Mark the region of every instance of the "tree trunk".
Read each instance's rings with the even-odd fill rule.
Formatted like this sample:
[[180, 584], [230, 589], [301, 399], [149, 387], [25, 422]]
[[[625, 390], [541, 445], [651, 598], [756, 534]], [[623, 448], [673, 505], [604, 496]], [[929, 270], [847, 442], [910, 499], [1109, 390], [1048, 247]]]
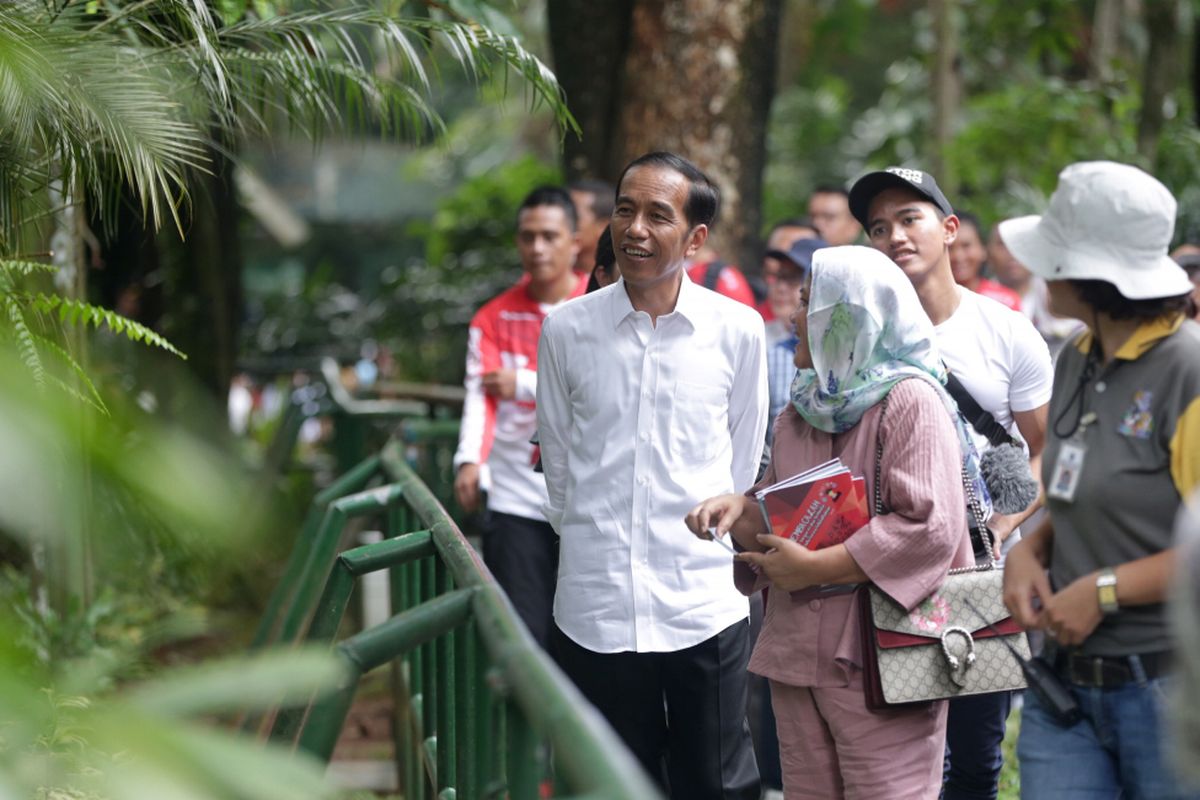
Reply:
[[188, 357], [189, 368], [218, 401], [223, 403], [235, 368], [242, 303], [241, 275], [242, 261], [238, 235], [238, 211], [232, 162], [215, 149], [210, 149], [211, 174], [197, 176], [191, 187], [192, 219], [184, 241], [180, 243], [173, 230], [162, 234], [176, 239], [170, 246], [179, 253], [179, 262], [170, 272], [167, 305], [164, 311], [164, 332]]
[[1142, 100], [1137, 133], [1137, 147], [1148, 168], [1153, 169], [1164, 119], [1164, 101], [1175, 82], [1175, 64], [1178, 57], [1180, 7], [1177, 0], [1154, 0], [1144, 5], [1145, 21], [1149, 41], [1142, 84]]
[[934, 64], [931, 76], [933, 91], [933, 123], [934, 145], [930, 162], [930, 170], [946, 193], [953, 197], [957, 194], [957, 176], [951, 173], [944, 155], [953, 138], [961, 93], [959, 39], [957, 19], [958, 7], [956, 0], [930, 0], [930, 12], [933, 20], [935, 40]]
[[566, 94], [568, 104], [583, 132], [581, 138], [569, 134], [564, 143], [564, 168], [568, 179], [587, 178], [615, 179], [614, 165], [619, 159], [613, 123], [619, 116], [618, 99], [620, 94], [634, 0], [613, 0], [599, 4], [593, 0], [555, 0], [548, 3], [547, 20], [555, 73]]
[[[568, 94], [568, 101], [583, 129], [583, 142], [566, 146], [565, 165], [569, 177], [585, 174], [615, 180], [625, 163], [651, 150], [669, 150], [689, 158], [712, 177], [722, 191], [722, 213], [710, 241], [724, 259], [747, 265], [756, 263], [761, 213], [761, 194], [767, 120], [774, 88], [781, 0], [636, 0], [618, 3], [616, 13], [608, 5], [571, 0], [550, 3], [551, 40], [557, 73]], [[603, 22], [591, 20], [600, 4], [613, 19]], [[597, 46], [606, 52], [596, 60], [590, 54]]]
[[1089, 77], [1103, 84], [1112, 80], [1112, 64], [1117, 55], [1121, 26], [1122, 0], [1097, 0], [1093, 20], [1091, 43], [1089, 50]]

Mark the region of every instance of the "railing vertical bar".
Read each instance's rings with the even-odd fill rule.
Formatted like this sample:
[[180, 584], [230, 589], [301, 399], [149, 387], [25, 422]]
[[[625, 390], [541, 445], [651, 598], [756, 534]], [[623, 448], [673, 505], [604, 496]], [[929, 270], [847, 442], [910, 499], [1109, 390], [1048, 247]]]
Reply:
[[278, 638], [281, 643], [290, 643], [295, 640], [311, 607], [312, 597], [319, 588], [320, 576], [324, 574], [323, 564], [331, 557], [336, 548], [347, 519], [346, 513], [332, 504], [327, 510], [313, 540], [296, 588], [287, 607]]
[[342, 559], [338, 557], [335, 561], [324, 590], [318, 602], [306, 637], [307, 641], [313, 642], [334, 641], [355, 586], [355, 577]]
[[[416, 747], [412, 727], [413, 716], [411, 700], [412, 693], [407, 674], [408, 656], [394, 658], [389, 667], [393, 706], [392, 722], [393, 755], [396, 771], [397, 785], [406, 797], [413, 797], [412, 777]], [[396, 615], [408, 610], [407, 599], [409, 567], [411, 561], [389, 568], [389, 597], [391, 614]], [[407, 501], [403, 500], [388, 506], [385, 517], [384, 536], [390, 539], [398, 537], [408, 532], [404, 527], [408, 514]]]
[[[439, 789], [457, 789], [456, 761], [455, 700], [455, 652], [453, 630], [439, 637], [433, 645], [437, 664], [437, 697], [438, 777]], [[439, 559], [434, 561], [435, 589], [438, 596], [446, 595], [454, 588], [444, 562]]]
[[512, 800], [538, 800], [540, 775], [538, 745], [534, 732], [528, 722], [516, 707], [511, 699], [505, 702], [505, 716], [507, 727], [506, 755], [509, 796]]
[[455, 759], [458, 766], [456, 777], [456, 787], [460, 796], [473, 800], [479, 796], [477, 764], [477, 747], [476, 724], [477, 704], [472, 682], [476, 678], [475, 657], [476, 653], [474, 623], [470, 620], [454, 632], [455, 660], [455, 736], [456, 740]]
[[472, 617], [472, 646], [475, 651], [472, 693], [475, 700], [474, 722], [475, 780], [477, 797], [484, 797], [492, 781], [499, 779], [492, 755], [496, 752], [499, 733], [496, 729], [495, 696], [491, 684], [491, 667]]
[[[427, 643], [421, 646], [422, 670], [422, 685], [424, 734], [426, 738], [440, 734], [437, 728], [437, 690], [436, 681], [437, 671], [436, 654], [432, 643]], [[421, 603], [436, 597], [435, 575], [434, 577], [436, 559], [430, 558], [421, 560]]]
[[344, 683], [336, 690], [313, 705], [297, 744], [298, 749], [309, 753], [327, 763], [331, 757], [351, 706], [362, 672], [353, 662], [347, 659], [349, 667]]
[[270, 641], [285, 602], [293, 596], [312, 547], [314, 538], [328, 505], [343, 495], [361, 490], [379, 471], [380, 459], [377, 454], [367, 458], [333, 482], [316, 496], [311, 504], [279, 582], [269, 598], [260, 624], [251, 643], [251, 649], [259, 648]]

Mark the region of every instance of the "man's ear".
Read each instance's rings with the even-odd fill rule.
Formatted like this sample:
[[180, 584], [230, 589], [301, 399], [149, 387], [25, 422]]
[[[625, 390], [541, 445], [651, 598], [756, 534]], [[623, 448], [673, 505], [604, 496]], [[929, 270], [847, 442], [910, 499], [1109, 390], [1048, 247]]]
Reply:
[[942, 221], [944, 234], [944, 243], [948, 246], [956, 240], [960, 222], [956, 215], [950, 214], [945, 217]]
[[704, 245], [708, 236], [708, 230], [707, 225], [702, 224], [695, 226], [689, 235], [689, 240], [688, 245], [685, 251], [685, 257], [689, 258], [695, 255]]

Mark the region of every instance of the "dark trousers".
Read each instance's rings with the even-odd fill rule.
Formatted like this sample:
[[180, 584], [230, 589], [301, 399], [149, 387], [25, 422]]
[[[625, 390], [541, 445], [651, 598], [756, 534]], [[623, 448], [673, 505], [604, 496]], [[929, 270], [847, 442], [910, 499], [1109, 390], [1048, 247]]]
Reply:
[[[776, 724], [771, 697], [769, 681], [761, 675], [748, 674], [748, 692], [747, 715], [750, 726], [761, 783], [764, 789], [782, 789], [782, 773]], [[751, 652], [761, 629], [767, 590], [750, 596], [750, 648]]]
[[757, 800], [760, 791], [758, 775], [745, 714], [749, 649], [749, 625], [743, 620], [698, 645], [670, 653], [596, 653], [580, 646], [555, 627], [554, 650], [559, 665], [607, 720], [650, 775], [673, 800]]
[[996, 800], [998, 780], [1003, 763], [1001, 744], [1004, 737], [1006, 721], [1011, 707], [1012, 692], [998, 692], [955, 698], [949, 701], [943, 795], [944, 800]]
[[482, 533], [483, 560], [509, 598], [520, 617], [542, 649], [548, 649], [558, 565], [559, 539], [548, 522], [489, 510], [485, 518]]

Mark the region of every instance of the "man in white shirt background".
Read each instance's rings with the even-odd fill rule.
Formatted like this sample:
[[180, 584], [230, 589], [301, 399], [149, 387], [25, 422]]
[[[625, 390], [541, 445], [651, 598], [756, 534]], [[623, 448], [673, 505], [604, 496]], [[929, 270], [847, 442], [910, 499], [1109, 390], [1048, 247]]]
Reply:
[[[1024, 315], [956, 284], [948, 255], [958, 232], [959, 220], [932, 175], [919, 170], [892, 167], [860, 177], [849, 192], [849, 207], [862, 226], [871, 245], [890, 257], [909, 279], [934, 326], [937, 344], [945, 365], [984, 411], [989, 412], [1010, 435], [1018, 435], [1028, 448], [1033, 476], [1040, 474], [1040, 456], [1044, 443], [1053, 373], [1048, 347]], [[1010, 693], [995, 693], [951, 700], [947, 733], [948, 758], [943, 799], [995, 798], [1002, 760], [1001, 745], [1010, 704]], [[1036, 501], [1023, 512], [1005, 516], [993, 514], [986, 525], [1010, 546], [1018, 538], [1013, 531], [1040, 505]], [[973, 430], [975, 444], [981, 453], [991, 446], [986, 437]]]
[[552, 312], [543, 327], [538, 360], [537, 421], [549, 499], [545, 514], [561, 538], [553, 647], [560, 665], [612, 725], [654, 779], [679, 800], [758, 799], [759, 782], [745, 716], [748, 654], [748, 602], [733, 586], [730, 554], [716, 543], [690, 535], [682, 519], [698, 501], [715, 493], [745, 490], [752, 484], [762, 450], [767, 404], [763, 322], [756, 310], [691, 283], [682, 267], [703, 246], [718, 209], [720, 194], [708, 178], [687, 160], [669, 153], [650, 153], [632, 162], [621, 176], [611, 226], [621, 280]]
[[547, 645], [558, 557], [558, 538], [541, 513], [547, 494], [543, 477], [534, 471], [534, 447], [530, 442], [536, 427], [535, 410], [537, 342], [544, 317], [554, 306], [583, 293], [588, 277], [571, 271], [579, 250], [575, 207], [567, 191], [558, 187], [539, 187], [524, 198], [517, 215], [516, 246], [526, 277], [484, 305], [470, 323], [466, 363], [465, 398], [459, 443], [454, 458], [456, 500], [467, 513], [477, 509], [483, 488], [487, 490], [482, 537], [483, 559], [538, 643]]

